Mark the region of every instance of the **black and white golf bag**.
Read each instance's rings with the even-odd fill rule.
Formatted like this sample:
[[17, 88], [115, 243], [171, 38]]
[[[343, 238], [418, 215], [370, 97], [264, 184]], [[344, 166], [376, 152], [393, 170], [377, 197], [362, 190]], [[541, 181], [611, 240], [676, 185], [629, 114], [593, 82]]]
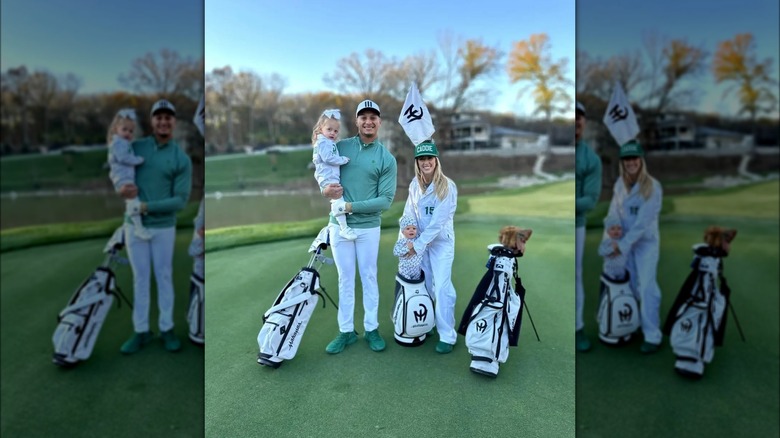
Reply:
[[[488, 262], [488, 270], [480, 282], [461, 320], [458, 332], [466, 337], [465, 342], [471, 357], [470, 371], [496, 378], [499, 370], [499, 363], [505, 363], [509, 353], [508, 346], [517, 346], [522, 318], [521, 310], [525, 305], [525, 290], [517, 274], [517, 261], [512, 251], [500, 245], [489, 245], [489, 249], [491, 256]], [[514, 278], [516, 285], [511, 284]]]
[[[692, 265], [692, 270], [682, 287], [668, 315], [664, 328], [664, 333], [670, 336], [670, 343], [676, 357], [675, 370], [681, 375], [697, 379], [703, 375], [705, 364], [710, 363], [714, 355], [714, 347], [722, 345], [725, 332], [726, 308], [731, 307], [729, 302], [730, 290], [722, 274], [722, 257], [726, 255], [719, 249], [714, 249], [704, 244], [698, 244], [693, 247], [695, 256]], [[742, 333], [735, 315], [732, 306], [732, 313], [740, 333]]]
[[624, 280], [616, 280], [602, 273], [601, 280], [600, 298], [597, 319], [599, 330], [599, 338], [604, 344], [617, 345], [630, 341], [632, 335], [641, 325], [639, 304], [630, 285], [629, 277], [627, 272]]
[[318, 303], [321, 291], [333, 302], [321, 286], [319, 272], [312, 267], [315, 261], [319, 261], [321, 266], [325, 263], [332, 263], [333, 261], [322, 256], [321, 251], [329, 246], [326, 226], [320, 233], [308, 251], [313, 253], [308, 265], [304, 267], [289, 281], [276, 298], [271, 308], [266, 311], [263, 316], [263, 325], [257, 337], [259, 348], [257, 360], [258, 364], [274, 368], [278, 368], [284, 360], [290, 360], [295, 356], [308, 323]]
[[435, 311], [434, 300], [426, 288], [424, 274], [417, 280], [409, 279], [397, 272], [396, 276], [395, 299], [392, 320], [394, 328], [394, 337], [397, 343], [404, 346], [418, 346], [423, 344], [427, 335], [435, 326]]
[[193, 343], [202, 345], [205, 341], [205, 331], [204, 280], [196, 272], [192, 272], [190, 279], [190, 288], [189, 307], [187, 316], [188, 328], [188, 336]]
[[107, 255], [102, 265], [96, 268], [74, 293], [63, 310], [58, 314], [58, 324], [52, 337], [54, 349], [53, 360], [54, 365], [66, 367], [74, 366], [79, 362], [89, 358], [105, 319], [114, 301], [114, 295], [118, 293], [132, 308], [132, 305], [116, 285], [115, 275], [112, 269], [114, 263], [127, 263], [115, 254], [124, 247], [124, 228], [120, 226], [115, 232], [104, 249]]

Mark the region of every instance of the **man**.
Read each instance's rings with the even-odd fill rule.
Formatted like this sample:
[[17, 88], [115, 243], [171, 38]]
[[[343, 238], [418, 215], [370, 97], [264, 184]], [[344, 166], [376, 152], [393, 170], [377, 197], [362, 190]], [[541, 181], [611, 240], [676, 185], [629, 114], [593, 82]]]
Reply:
[[584, 332], [583, 312], [584, 308], [584, 288], [582, 276], [582, 261], [585, 239], [586, 214], [594, 208], [600, 197], [602, 173], [601, 162], [598, 156], [582, 138], [585, 127], [585, 107], [577, 101], [575, 120], [575, 225], [575, 252], [576, 262], [575, 266], [576, 320], [576, 331], [575, 344], [577, 351], [586, 352], [592, 347], [590, 341]]
[[136, 237], [133, 231], [132, 221], [125, 221], [125, 242], [133, 273], [134, 298], [133, 315], [134, 334], [119, 350], [125, 354], [133, 354], [154, 338], [149, 328], [150, 286], [151, 267], [153, 266], [158, 294], [159, 319], [158, 324], [165, 349], [172, 352], [180, 350], [181, 344], [173, 330], [173, 316], [174, 292], [172, 274], [173, 253], [176, 234], [176, 213], [185, 207], [190, 195], [192, 167], [190, 158], [172, 138], [176, 123], [175, 106], [163, 98], [154, 103], [151, 112], [151, 122], [153, 135], [133, 142], [134, 155], [144, 157], [144, 162], [136, 168], [136, 184], [129, 184], [120, 188], [120, 195], [125, 198], [139, 197], [141, 201], [139, 208], [144, 226], [151, 234], [151, 240], [142, 240]]
[[372, 350], [378, 352], [384, 350], [386, 345], [378, 331], [378, 304], [377, 261], [380, 237], [381, 213], [389, 208], [395, 196], [397, 171], [396, 160], [378, 139], [378, 132], [381, 126], [380, 107], [371, 100], [364, 100], [356, 108], [356, 124], [359, 135], [337, 142], [339, 155], [350, 159], [349, 163], [341, 167], [340, 184], [330, 184], [323, 189], [323, 195], [331, 199], [345, 198], [336, 209], [347, 215], [347, 225], [355, 231], [357, 238], [353, 241], [341, 238], [335, 217], [330, 218], [330, 235], [331, 247], [339, 277], [339, 300], [338, 321], [340, 334], [326, 347], [326, 352], [336, 355], [358, 339], [354, 329], [355, 280], [356, 265], [360, 274], [363, 291], [364, 320], [365, 338]]

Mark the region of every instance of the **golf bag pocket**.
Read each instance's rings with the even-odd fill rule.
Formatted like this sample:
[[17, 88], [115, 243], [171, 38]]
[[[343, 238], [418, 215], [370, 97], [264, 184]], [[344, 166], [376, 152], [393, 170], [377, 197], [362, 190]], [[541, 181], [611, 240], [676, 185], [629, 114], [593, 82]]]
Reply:
[[714, 353], [714, 327], [705, 302], [691, 303], [680, 308], [679, 315], [672, 327], [670, 338], [670, 344], [676, 357], [675, 368], [678, 372], [694, 377], [699, 377], [703, 375], [704, 365], [712, 360]]
[[499, 362], [504, 363], [508, 357], [508, 333], [503, 305], [499, 302], [486, 302], [477, 306], [475, 314], [467, 329], [465, 342], [472, 359], [470, 367], [472, 371], [493, 376], [498, 374]]
[[53, 361], [56, 365], [69, 366], [89, 358], [106, 316], [113, 303], [114, 297], [111, 292], [116, 288], [114, 274], [109, 268], [99, 267], [90, 277], [86, 279], [73, 295], [66, 306], [58, 316], [58, 324], [52, 337], [54, 348]]
[[314, 310], [318, 303], [319, 274], [312, 268], [303, 268], [297, 275], [290, 280], [277, 297], [273, 305], [263, 316], [263, 325], [257, 337], [259, 348], [258, 363], [276, 368], [281, 365], [282, 361], [292, 359], [295, 355], [300, 344], [302, 336]]
[[620, 344], [628, 341], [633, 333], [641, 327], [639, 304], [632, 291], [628, 277], [622, 281], [617, 281], [601, 274], [601, 283], [600, 301], [597, 316], [599, 328], [599, 339], [606, 344]]
[[205, 323], [204, 292], [204, 280], [197, 273], [193, 272], [190, 279], [190, 290], [189, 307], [187, 316], [188, 328], [188, 334], [191, 341], [198, 344], [204, 344], [205, 340]]
[[435, 310], [434, 301], [427, 290], [423, 276], [418, 280], [411, 280], [398, 273], [396, 277], [395, 299], [392, 320], [394, 328], [394, 338], [398, 344], [406, 346], [419, 346], [425, 341], [426, 335], [435, 327]]

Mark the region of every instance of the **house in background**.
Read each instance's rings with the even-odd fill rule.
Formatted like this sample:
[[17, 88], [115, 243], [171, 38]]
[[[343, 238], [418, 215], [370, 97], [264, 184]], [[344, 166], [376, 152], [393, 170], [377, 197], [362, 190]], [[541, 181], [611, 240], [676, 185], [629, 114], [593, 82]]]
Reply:
[[661, 116], [657, 122], [656, 136], [659, 150], [677, 150], [696, 149], [712, 151], [748, 148], [753, 145], [753, 137], [744, 133], [702, 126], [682, 116]]
[[543, 150], [547, 142], [547, 135], [505, 127], [492, 125], [481, 117], [474, 114], [462, 113], [453, 116], [451, 124], [451, 134], [452, 144], [450, 150], [475, 150], [494, 149], [506, 151], [533, 153]]

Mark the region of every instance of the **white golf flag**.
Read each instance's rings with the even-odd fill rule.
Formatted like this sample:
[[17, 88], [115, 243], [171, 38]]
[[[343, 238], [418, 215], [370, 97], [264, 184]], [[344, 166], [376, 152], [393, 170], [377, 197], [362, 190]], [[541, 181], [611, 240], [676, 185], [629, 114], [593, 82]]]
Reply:
[[407, 135], [415, 146], [430, 138], [435, 131], [430, 113], [422, 99], [416, 84], [413, 82], [407, 95], [398, 120]]
[[193, 118], [193, 122], [196, 126], [203, 137], [205, 138], [205, 105], [204, 96], [202, 95], [198, 105], [197, 109]]
[[610, 100], [604, 115], [603, 120], [609, 131], [618, 144], [618, 146], [621, 146], [630, 140], [635, 139], [640, 130], [636, 118], [635, 114], [619, 82], [615, 86]]

